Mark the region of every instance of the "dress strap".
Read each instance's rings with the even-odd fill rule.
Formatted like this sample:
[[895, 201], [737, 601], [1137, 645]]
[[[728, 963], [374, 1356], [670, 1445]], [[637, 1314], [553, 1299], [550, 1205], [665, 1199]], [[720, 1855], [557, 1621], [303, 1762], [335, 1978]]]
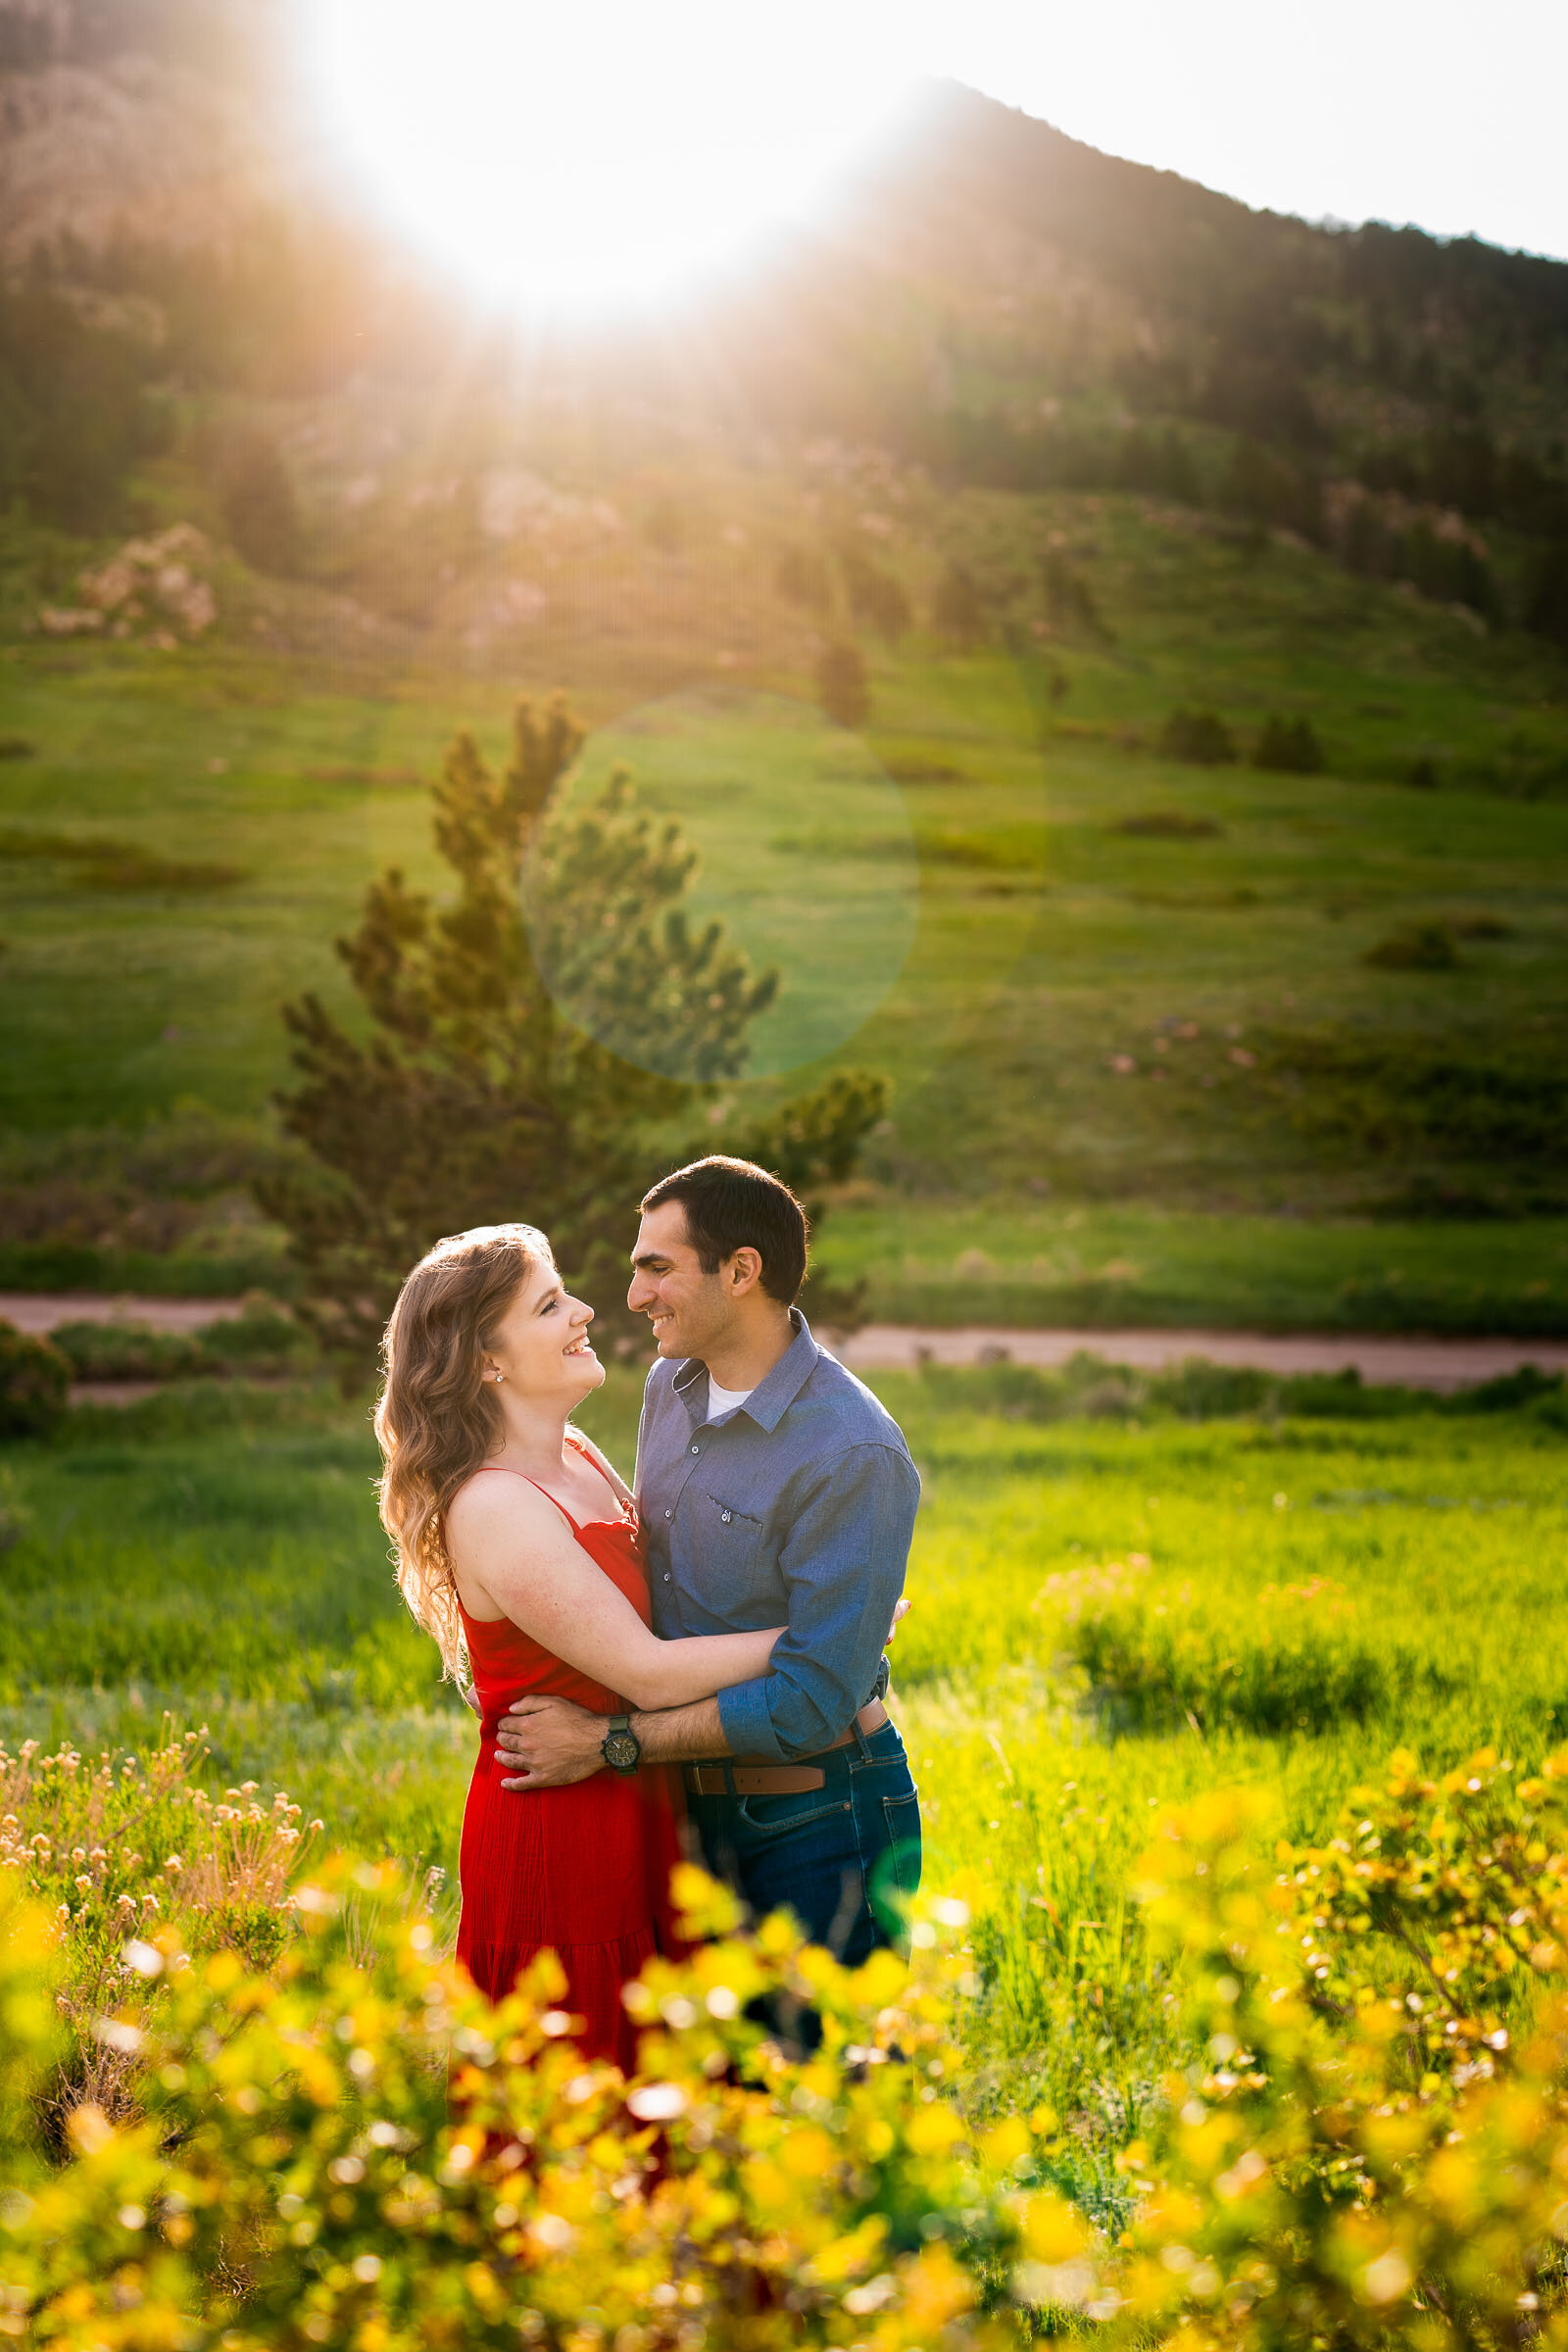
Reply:
[[531, 1485], [556, 1507], [575, 1535], [580, 1533], [579, 1526], [555, 1495], [539, 1482], [505, 1465], [481, 1464], [474, 1475], [490, 1473], [514, 1476]]

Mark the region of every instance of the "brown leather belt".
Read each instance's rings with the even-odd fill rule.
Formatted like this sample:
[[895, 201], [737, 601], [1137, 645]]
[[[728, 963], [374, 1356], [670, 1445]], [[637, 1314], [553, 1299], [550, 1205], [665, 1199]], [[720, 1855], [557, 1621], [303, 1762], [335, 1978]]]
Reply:
[[[708, 1796], [742, 1796], [804, 1793], [823, 1788], [826, 1779], [823, 1770], [808, 1761], [795, 1764], [778, 1764], [761, 1757], [740, 1757], [684, 1765], [684, 1784], [689, 1794]], [[851, 1744], [856, 1731], [868, 1738], [890, 1720], [880, 1700], [873, 1700], [858, 1712], [854, 1726], [817, 1754], [832, 1753]]]

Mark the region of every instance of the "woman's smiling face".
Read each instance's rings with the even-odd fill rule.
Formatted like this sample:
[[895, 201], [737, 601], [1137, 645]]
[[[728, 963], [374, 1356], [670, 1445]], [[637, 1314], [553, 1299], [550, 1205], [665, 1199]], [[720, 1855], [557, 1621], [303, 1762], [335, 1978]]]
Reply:
[[575, 1401], [603, 1384], [606, 1373], [587, 1337], [594, 1309], [567, 1294], [553, 1263], [540, 1259], [491, 1334], [484, 1352], [484, 1379], [492, 1382], [499, 1371], [505, 1387], [520, 1397], [543, 1402]]

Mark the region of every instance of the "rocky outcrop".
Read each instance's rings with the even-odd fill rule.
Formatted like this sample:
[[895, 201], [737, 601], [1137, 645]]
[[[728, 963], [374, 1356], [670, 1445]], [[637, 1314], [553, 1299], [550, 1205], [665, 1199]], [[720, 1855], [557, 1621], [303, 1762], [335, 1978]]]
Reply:
[[120, 237], [155, 247], [226, 247], [249, 220], [284, 193], [279, 166], [239, 96], [192, 71], [144, 56], [126, 55], [90, 67], [64, 63], [0, 75], [0, 264], [15, 268], [35, 247], [69, 237], [96, 250]]
[[183, 522], [153, 536], [129, 539], [104, 564], [84, 570], [77, 579], [78, 603], [69, 607], [43, 607], [36, 623], [44, 634], [60, 637], [106, 634], [119, 638], [139, 635], [165, 648], [203, 635], [218, 617], [218, 603], [209, 576], [217, 553], [203, 532]]

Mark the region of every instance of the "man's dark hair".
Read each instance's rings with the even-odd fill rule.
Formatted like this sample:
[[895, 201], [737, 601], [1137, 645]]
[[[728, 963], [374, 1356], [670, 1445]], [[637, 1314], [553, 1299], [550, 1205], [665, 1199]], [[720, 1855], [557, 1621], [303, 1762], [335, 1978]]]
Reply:
[[705, 1275], [716, 1273], [721, 1263], [745, 1246], [758, 1250], [761, 1260], [760, 1284], [769, 1297], [791, 1305], [805, 1280], [808, 1227], [804, 1208], [786, 1184], [760, 1167], [741, 1159], [715, 1154], [691, 1163], [659, 1181], [644, 1197], [640, 1205], [645, 1212], [675, 1200], [683, 1206], [689, 1239]]

